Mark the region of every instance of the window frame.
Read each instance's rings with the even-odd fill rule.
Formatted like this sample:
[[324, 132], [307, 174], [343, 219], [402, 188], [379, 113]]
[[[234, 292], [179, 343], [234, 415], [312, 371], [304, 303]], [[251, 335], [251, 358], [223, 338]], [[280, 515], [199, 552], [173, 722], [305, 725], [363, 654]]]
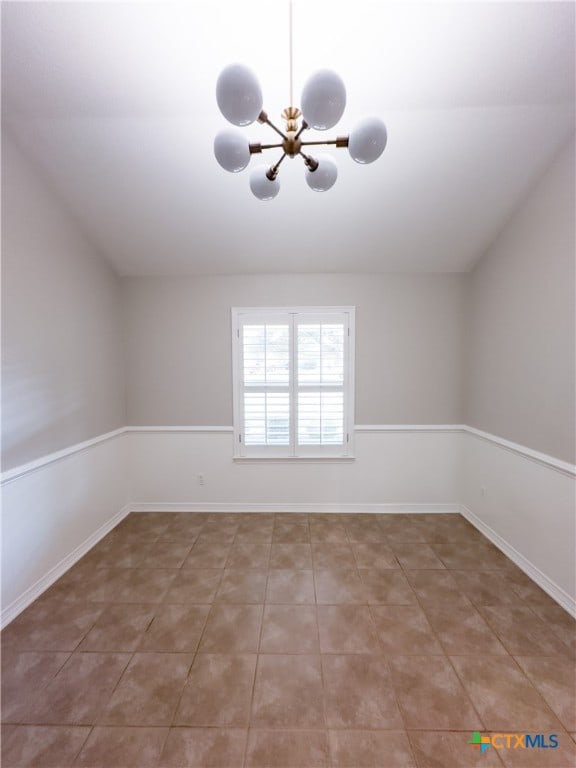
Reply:
[[[233, 459], [240, 461], [264, 460], [281, 461], [349, 461], [354, 459], [354, 403], [355, 353], [355, 306], [286, 306], [282, 307], [231, 307], [232, 333], [232, 373], [234, 440]], [[296, 374], [297, 353], [296, 344], [297, 317], [303, 316], [308, 320], [317, 316], [319, 321], [331, 315], [341, 316], [344, 322], [344, 372], [342, 390], [344, 397], [343, 427], [344, 439], [343, 445], [330, 445], [298, 446], [297, 435], [297, 398], [299, 390]], [[242, 365], [243, 355], [240, 330], [247, 318], [251, 321], [271, 322], [288, 320], [290, 327], [290, 374], [287, 389], [290, 394], [290, 442], [288, 446], [246, 446], [244, 440], [244, 418], [242, 397], [244, 390]]]

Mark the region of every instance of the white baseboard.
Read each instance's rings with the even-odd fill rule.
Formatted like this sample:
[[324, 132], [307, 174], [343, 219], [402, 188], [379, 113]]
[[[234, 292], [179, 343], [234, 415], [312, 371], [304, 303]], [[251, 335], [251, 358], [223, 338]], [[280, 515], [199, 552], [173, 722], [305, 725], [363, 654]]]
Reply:
[[384, 514], [405, 513], [460, 513], [460, 505], [456, 503], [436, 504], [410, 503], [379, 503], [372, 504], [360, 503], [356, 504], [350, 503], [235, 503], [228, 502], [222, 503], [193, 502], [189, 503], [161, 503], [135, 502], [130, 505], [131, 512], [200, 512], [245, 513], [374, 513]]
[[0, 628], [3, 628], [51, 586], [94, 546], [129, 514], [131, 510], [131, 505], [127, 503], [124, 507], [57, 564], [28, 589], [16, 600], [2, 610], [0, 614]]
[[576, 618], [576, 601], [560, 587], [548, 577], [529, 560], [520, 553], [494, 530], [480, 519], [477, 515], [464, 505], [460, 505], [460, 513], [537, 584], [572, 616]]

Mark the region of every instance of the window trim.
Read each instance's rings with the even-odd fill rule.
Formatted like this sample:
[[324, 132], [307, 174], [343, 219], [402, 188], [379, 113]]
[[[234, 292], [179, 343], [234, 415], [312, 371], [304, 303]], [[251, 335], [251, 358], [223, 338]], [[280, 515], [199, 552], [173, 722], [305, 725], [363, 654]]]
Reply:
[[[313, 462], [345, 462], [354, 460], [354, 416], [355, 394], [354, 390], [355, 368], [355, 306], [284, 306], [280, 307], [231, 307], [233, 413], [234, 435], [233, 460], [241, 462], [257, 462], [261, 461], [276, 462], [308, 461]], [[240, 331], [242, 316], [261, 317], [263, 321], [284, 318], [288, 315], [316, 315], [343, 314], [347, 316], [345, 336], [345, 357], [343, 390], [344, 394], [344, 434], [348, 437], [343, 446], [305, 446], [298, 449], [294, 420], [296, 411], [292, 406], [290, 414], [290, 428], [294, 437], [294, 447], [257, 446], [247, 450], [241, 438], [244, 430], [241, 397], [242, 386], [240, 364], [241, 360]], [[293, 334], [291, 349], [291, 377], [290, 390], [295, 392], [295, 339]]]

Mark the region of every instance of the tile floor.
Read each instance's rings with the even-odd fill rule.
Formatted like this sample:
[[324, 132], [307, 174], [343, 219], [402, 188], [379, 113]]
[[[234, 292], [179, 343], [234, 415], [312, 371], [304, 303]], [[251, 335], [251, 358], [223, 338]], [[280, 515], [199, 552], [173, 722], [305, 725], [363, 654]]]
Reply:
[[[569, 768], [576, 765], [575, 626], [569, 616], [459, 515], [336, 515], [142, 513], [130, 515], [2, 633], [2, 768], [89, 766], [96, 768], [442, 768], [510, 766]], [[484, 754], [468, 743], [473, 732], [558, 734], [557, 749], [488, 748]]]

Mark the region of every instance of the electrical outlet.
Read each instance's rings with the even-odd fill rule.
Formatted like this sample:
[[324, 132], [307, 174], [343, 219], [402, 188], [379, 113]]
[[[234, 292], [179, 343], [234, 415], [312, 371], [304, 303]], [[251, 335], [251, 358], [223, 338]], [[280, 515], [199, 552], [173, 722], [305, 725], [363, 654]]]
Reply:
[[485, 486], [481, 486], [480, 489], [480, 493], [481, 497], [485, 497], [487, 493], [487, 490]]
[[205, 478], [204, 474], [198, 474], [197, 477], [197, 481], [199, 485], [204, 485], [205, 483]]

